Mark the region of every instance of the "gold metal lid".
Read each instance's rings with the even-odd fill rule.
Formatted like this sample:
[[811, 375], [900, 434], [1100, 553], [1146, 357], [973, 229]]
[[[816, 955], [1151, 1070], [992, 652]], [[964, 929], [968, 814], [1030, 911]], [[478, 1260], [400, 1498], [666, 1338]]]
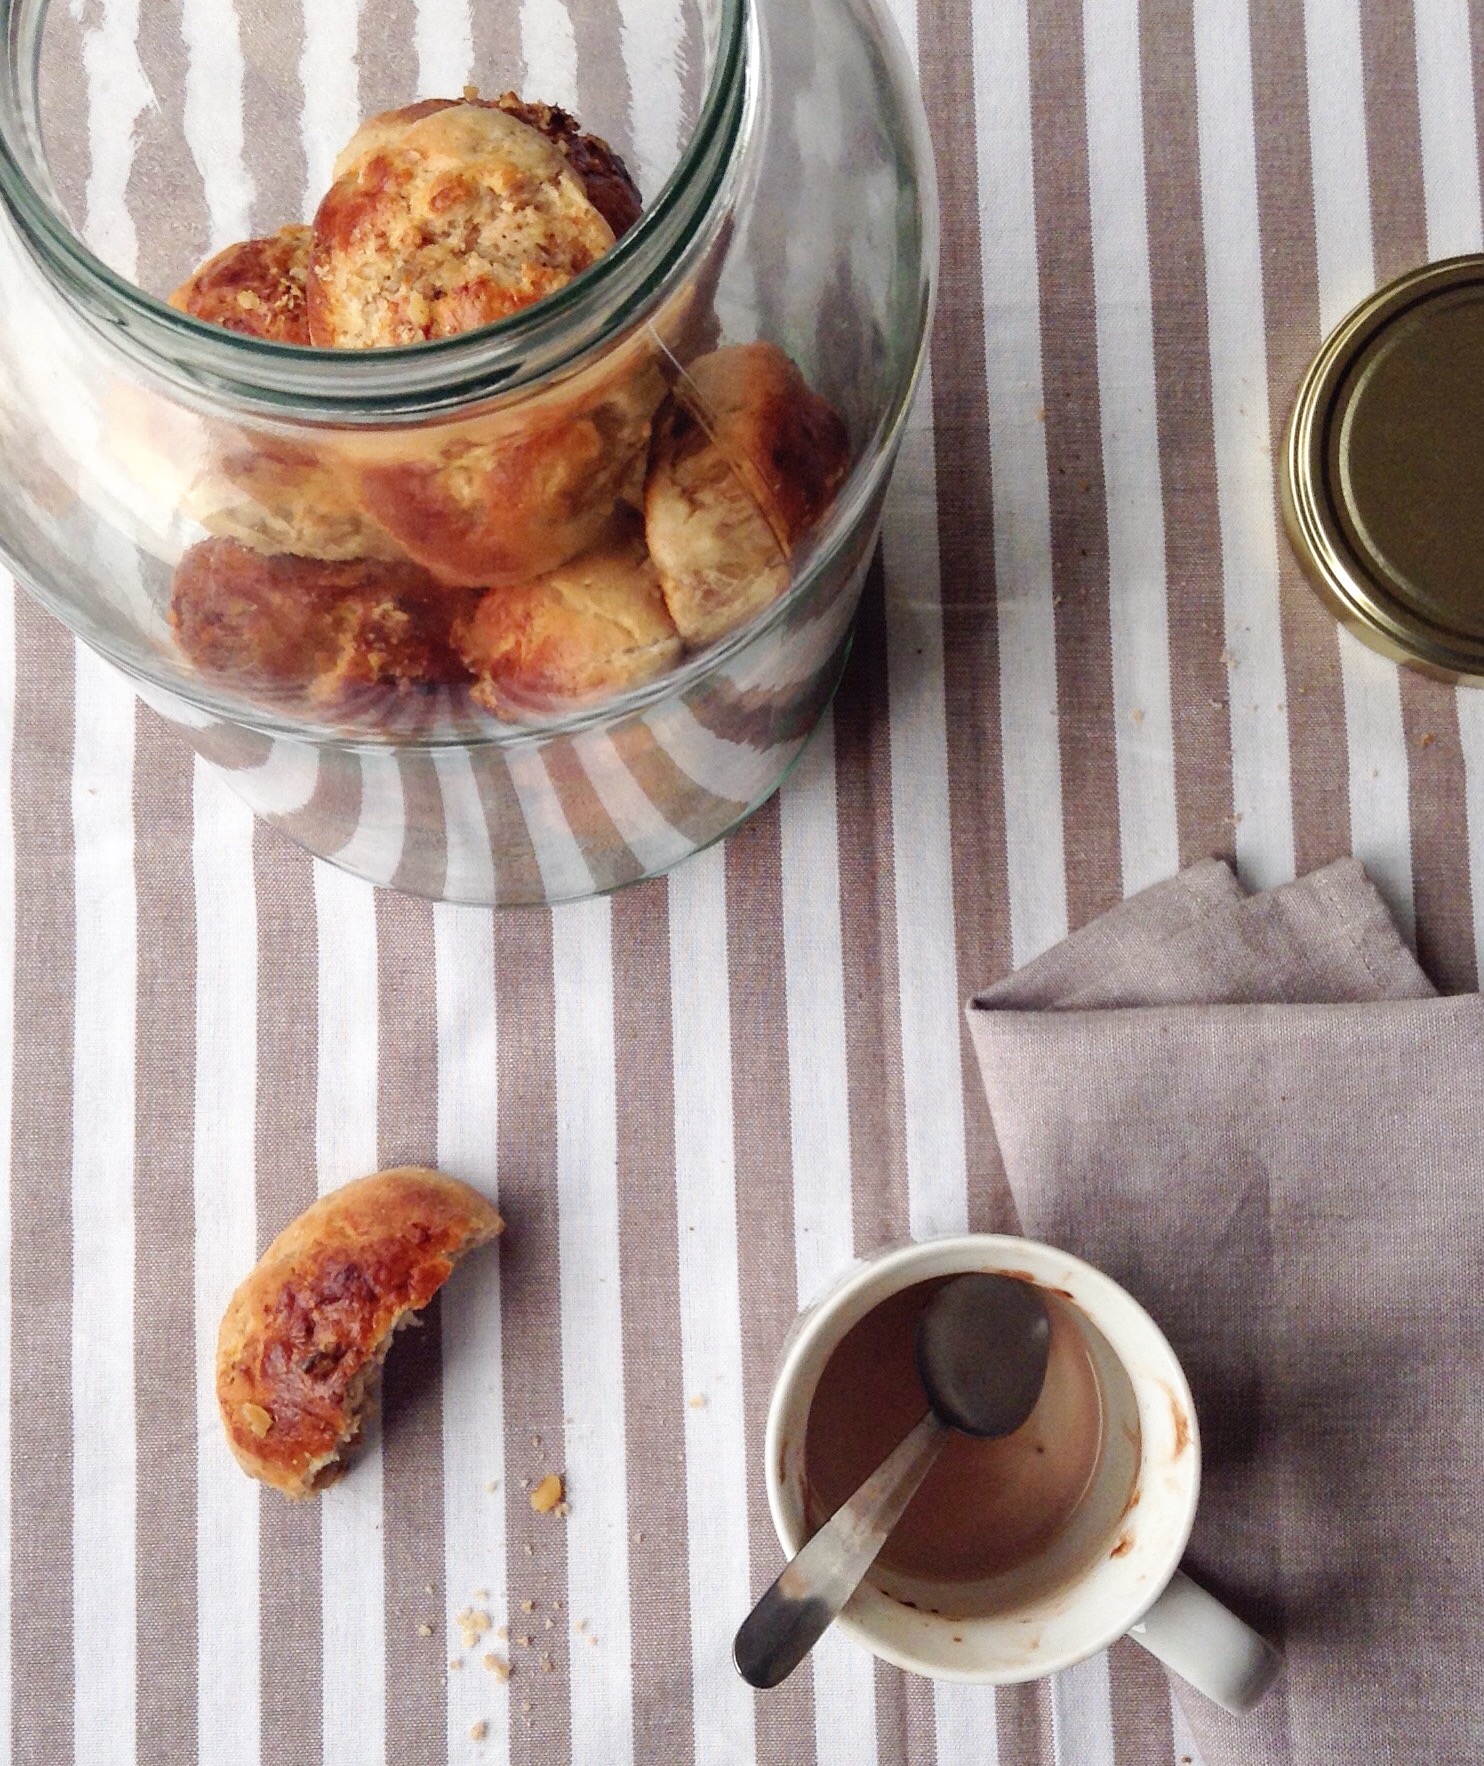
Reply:
[[1484, 686], [1484, 255], [1443, 260], [1410, 273], [1364, 301], [1329, 336], [1304, 379], [1286, 433], [1280, 476], [1285, 525], [1306, 574], [1341, 621], [1382, 654], [1448, 679]]

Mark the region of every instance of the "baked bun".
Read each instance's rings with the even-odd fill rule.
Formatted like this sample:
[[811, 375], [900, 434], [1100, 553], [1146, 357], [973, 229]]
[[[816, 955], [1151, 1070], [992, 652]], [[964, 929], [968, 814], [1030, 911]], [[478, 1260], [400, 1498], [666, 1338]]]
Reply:
[[250, 336], [281, 343], [308, 346], [311, 342], [306, 305], [306, 283], [312, 239], [311, 228], [292, 224], [270, 236], [233, 244], [209, 259], [168, 298], [170, 305], [203, 321]]
[[521, 583], [557, 567], [599, 542], [619, 498], [636, 483], [648, 446], [653, 416], [665, 393], [665, 383], [650, 355], [632, 348], [582, 385], [464, 422], [357, 440], [359, 501], [402, 551], [450, 585], [496, 587]]
[[559, 149], [579, 178], [589, 200], [607, 222], [617, 241], [638, 221], [642, 208], [642, 198], [622, 158], [602, 138], [582, 132], [574, 116], [561, 108], [540, 103], [527, 103], [511, 91], [492, 101], [494, 106], [537, 130]]
[[727, 346], [696, 360], [657, 418], [645, 491], [646, 538], [671, 614], [682, 637], [692, 646], [710, 643], [753, 617], [785, 590], [796, 545], [826, 512], [849, 467], [848, 442], [842, 421], [826, 402], [812, 391], [788, 356], [769, 342]]
[[199, 670], [264, 701], [341, 714], [356, 709], [374, 689], [406, 691], [460, 683], [468, 677], [450, 643], [451, 622], [470, 608], [472, 597], [447, 590], [414, 565], [366, 560], [331, 561], [261, 553], [230, 538], [212, 538], [190, 548], [175, 567], [169, 618], [180, 646]]
[[639, 521], [632, 518], [619, 524], [603, 546], [530, 583], [489, 592], [455, 628], [454, 643], [476, 683], [470, 697], [496, 715], [509, 717], [614, 695], [661, 675], [678, 663], [683, 648], [645, 550]]
[[293, 1498], [314, 1494], [342, 1475], [376, 1401], [381, 1369], [395, 1330], [433, 1298], [463, 1254], [499, 1235], [504, 1222], [479, 1192], [437, 1171], [400, 1167], [352, 1182], [318, 1200], [281, 1232], [233, 1295], [219, 1329], [216, 1369], [217, 1396], [230, 1447], [246, 1472]]
[[480, 328], [531, 304], [568, 283], [610, 249], [615, 237], [561, 151], [535, 129], [491, 105], [429, 101], [369, 120], [337, 162], [336, 181], [317, 211], [307, 281], [308, 324], [313, 343], [324, 347], [369, 348], [411, 344]]
[[334, 175], [337, 179], [373, 152], [395, 144], [400, 133], [411, 123], [461, 103], [500, 110], [539, 132], [561, 152], [582, 183], [588, 199], [608, 223], [617, 240], [639, 219], [643, 202], [624, 162], [602, 138], [583, 132], [574, 116], [559, 107], [524, 100], [511, 90], [492, 100], [480, 99], [471, 87], [461, 99], [428, 99], [373, 118], [364, 123], [335, 162]]

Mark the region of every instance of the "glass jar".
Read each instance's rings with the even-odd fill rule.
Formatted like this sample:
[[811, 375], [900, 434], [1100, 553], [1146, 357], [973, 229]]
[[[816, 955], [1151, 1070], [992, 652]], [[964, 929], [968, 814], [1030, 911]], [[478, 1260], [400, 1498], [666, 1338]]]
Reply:
[[[133, 682], [262, 817], [319, 855], [370, 880], [437, 898], [504, 905], [577, 899], [659, 872], [724, 835], [778, 788], [839, 682], [898, 438], [926, 345], [936, 258], [936, 216], [926, 124], [899, 39], [871, 0], [573, 0], [491, 11], [484, 0], [362, 5], [245, 0], [239, 11], [142, 3], [131, 41], [46, 0], [0, 0], [8, 31], [0, 101], [0, 298], [0, 549], [18, 581]], [[565, 287], [484, 328], [401, 347], [311, 350], [202, 323], [164, 300], [211, 250], [309, 218], [332, 177], [333, 156], [364, 117], [455, 86], [567, 106], [625, 156], [649, 198], [639, 221]], [[688, 433], [746, 493], [774, 548], [716, 619], [666, 621], [662, 642], [644, 629], [601, 676], [470, 677], [469, 635], [487, 605], [508, 621], [512, 591], [541, 597], [606, 549], [658, 558], [653, 500], [660, 450]], [[818, 402], [844, 451], [808, 521], [781, 524], [767, 472], [713, 393], [719, 353], [751, 345]], [[417, 649], [415, 664], [384, 663], [399, 644]]]

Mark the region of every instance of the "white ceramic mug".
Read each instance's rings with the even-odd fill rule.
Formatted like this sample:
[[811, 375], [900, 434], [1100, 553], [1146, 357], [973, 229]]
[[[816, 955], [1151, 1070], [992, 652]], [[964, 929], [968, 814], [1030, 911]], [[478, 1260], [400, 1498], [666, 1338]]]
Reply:
[[1268, 1643], [1177, 1569], [1193, 1524], [1200, 1482], [1200, 1444], [1188, 1382], [1169, 1344], [1144, 1309], [1111, 1279], [1069, 1254], [1022, 1238], [967, 1234], [895, 1248], [852, 1270], [798, 1318], [785, 1348], [769, 1408], [765, 1452], [769, 1502], [780, 1543], [790, 1557], [806, 1542], [804, 1452], [807, 1417], [822, 1369], [836, 1345], [858, 1320], [893, 1293], [924, 1280], [979, 1270], [1019, 1276], [1064, 1299], [1090, 1353], [1104, 1407], [1104, 1448], [1093, 1484], [1067, 1527], [1040, 1557], [982, 1583], [934, 1585], [877, 1568], [846, 1606], [839, 1627], [876, 1654], [904, 1668], [941, 1679], [994, 1683], [1029, 1681], [1081, 1661], [1127, 1632], [1207, 1696], [1232, 1711], [1249, 1710], [1271, 1683], [1282, 1660]]

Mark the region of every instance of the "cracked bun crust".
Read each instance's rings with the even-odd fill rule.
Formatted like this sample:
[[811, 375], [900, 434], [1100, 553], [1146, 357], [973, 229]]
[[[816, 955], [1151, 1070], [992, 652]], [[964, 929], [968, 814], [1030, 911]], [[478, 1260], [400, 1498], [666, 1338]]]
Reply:
[[317, 210], [307, 284], [308, 329], [315, 345], [342, 348], [389, 347], [445, 337], [493, 323], [563, 287], [612, 247], [614, 234], [563, 153], [541, 133], [495, 106], [434, 100], [369, 119], [337, 162], [337, 180]]
[[640, 523], [634, 518], [618, 524], [605, 545], [528, 584], [491, 591], [455, 629], [454, 642], [476, 682], [470, 697], [497, 716], [514, 716], [617, 694], [664, 674], [680, 660], [682, 647], [645, 550]]
[[357, 709], [371, 688], [406, 692], [467, 681], [467, 674], [450, 643], [450, 623], [470, 608], [473, 597], [446, 589], [414, 565], [366, 560], [329, 561], [260, 553], [231, 538], [214, 538], [194, 545], [180, 560], [173, 578], [170, 620], [182, 649], [202, 672], [270, 702], [332, 712]]
[[201, 265], [169, 298], [170, 305], [203, 321], [264, 340], [304, 346], [311, 344], [306, 301], [306, 283], [312, 238], [311, 228], [292, 224], [270, 236], [232, 244]]
[[791, 360], [771, 343], [757, 342], [718, 349], [690, 365], [687, 385], [675, 391], [657, 419], [645, 494], [647, 541], [673, 618], [687, 645], [698, 646], [714, 641], [754, 617], [787, 588], [795, 547], [827, 510], [849, 467], [848, 443], [843, 424], [828, 403], [813, 392]]
[[279, 1234], [229, 1301], [219, 1332], [216, 1368], [217, 1397], [230, 1448], [246, 1472], [293, 1498], [314, 1494], [341, 1476], [376, 1400], [380, 1371], [395, 1330], [434, 1297], [463, 1255], [501, 1233], [502, 1218], [479, 1192], [437, 1171], [400, 1167], [352, 1182], [318, 1200]]

